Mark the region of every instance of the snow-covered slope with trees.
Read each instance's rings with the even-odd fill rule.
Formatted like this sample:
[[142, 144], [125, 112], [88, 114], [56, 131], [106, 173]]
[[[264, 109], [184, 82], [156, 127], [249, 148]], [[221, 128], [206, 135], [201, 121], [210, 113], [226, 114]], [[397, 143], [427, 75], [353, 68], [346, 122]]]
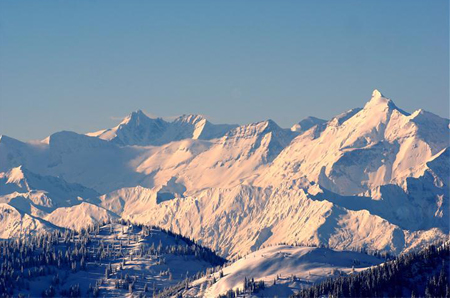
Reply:
[[0, 261], [2, 268], [0, 275], [0, 295], [7, 297], [140, 297], [146, 296], [159, 297], [168, 297], [164, 290], [169, 287], [175, 292], [183, 290], [192, 280], [197, 279], [206, 274], [206, 270], [214, 270], [215, 266], [221, 265], [226, 261], [210, 250], [194, 243], [191, 239], [162, 230], [156, 227], [131, 225], [124, 222], [116, 222], [103, 225], [94, 225], [78, 234], [68, 230], [42, 234], [16, 240], [0, 240]]
[[[48, 219], [60, 226], [81, 227], [85, 224], [117, 216], [148, 224], [155, 224], [192, 237], [228, 256], [244, 255], [265, 245], [281, 243], [322, 244], [333, 248], [356, 250], [361, 248], [399, 253], [420, 247], [449, 234], [449, 120], [420, 109], [410, 114], [396, 106], [392, 101], [376, 90], [363, 108], [355, 108], [326, 121], [311, 117], [301, 121], [289, 129], [280, 128], [274, 121], [268, 120], [240, 126], [212, 124], [200, 115], [184, 115], [171, 122], [150, 118], [140, 111], [134, 112], [113, 128], [85, 135], [65, 131], [56, 133], [40, 142], [23, 142], [2, 135], [0, 139], [0, 195], [1, 202], [35, 218]], [[91, 210], [87, 218], [78, 214]], [[69, 217], [65, 223], [61, 220], [63, 216]]]
[[[283, 245], [277, 245], [270, 247], [264, 248], [245, 256], [221, 269], [220, 271], [192, 282], [191, 287], [183, 294], [201, 297], [217, 297], [225, 294], [230, 290], [258, 297], [289, 297], [301, 289], [330, 277], [345, 276], [366, 269], [371, 266], [380, 264], [386, 260], [361, 253], [345, 251], [335, 251], [330, 249], [313, 247], [299, 247]], [[261, 287], [261, 282], [265, 283]]]

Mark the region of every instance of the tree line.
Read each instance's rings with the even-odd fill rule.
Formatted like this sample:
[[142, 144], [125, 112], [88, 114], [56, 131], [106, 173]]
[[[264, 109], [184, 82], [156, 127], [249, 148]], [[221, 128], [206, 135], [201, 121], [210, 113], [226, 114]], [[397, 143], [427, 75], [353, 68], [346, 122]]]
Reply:
[[449, 277], [450, 265], [450, 257], [449, 242], [437, 244], [433, 244], [418, 252], [413, 252], [401, 255], [392, 260], [361, 272], [329, 279], [311, 287], [300, 291], [292, 296], [294, 298], [325, 297], [450, 297]]

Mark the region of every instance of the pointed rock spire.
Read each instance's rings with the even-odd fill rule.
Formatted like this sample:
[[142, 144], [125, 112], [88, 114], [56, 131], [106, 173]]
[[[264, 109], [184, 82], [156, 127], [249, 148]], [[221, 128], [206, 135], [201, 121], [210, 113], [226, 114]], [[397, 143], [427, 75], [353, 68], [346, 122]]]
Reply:
[[376, 89], [372, 92], [372, 96], [371, 98], [366, 104], [364, 108], [370, 108], [379, 106], [383, 106], [387, 105], [390, 106], [395, 107], [390, 99], [386, 98], [378, 89]]
[[384, 97], [384, 95], [377, 89], [375, 89], [372, 94], [372, 98], [377, 98]]

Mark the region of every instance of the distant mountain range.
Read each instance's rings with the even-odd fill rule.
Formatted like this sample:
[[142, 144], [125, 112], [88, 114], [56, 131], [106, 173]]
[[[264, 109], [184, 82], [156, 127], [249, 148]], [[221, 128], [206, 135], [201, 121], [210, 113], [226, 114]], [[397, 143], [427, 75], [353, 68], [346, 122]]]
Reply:
[[171, 122], [158, 118], [152, 119], [139, 110], [130, 114], [116, 127], [84, 135], [66, 131], [58, 132], [39, 142], [22, 142], [4, 135], [0, 137], [0, 238], [6, 238], [65, 227], [78, 229], [94, 223], [120, 217], [137, 223], [154, 224], [188, 236], [228, 257], [244, 255], [265, 246], [279, 244], [325, 245], [335, 249], [384, 251], [396, 254], [422, 247], [436, 240], [449, 237], [449, 199], [450, 159], [449, 120], [422, 110], [408, 114], [376, 90], [363, 108], [355, 108], [328, 120], [309, 117], [286, 129], [269, 120], [243, 125], [213, 124], [200, 115], [184, 115]]

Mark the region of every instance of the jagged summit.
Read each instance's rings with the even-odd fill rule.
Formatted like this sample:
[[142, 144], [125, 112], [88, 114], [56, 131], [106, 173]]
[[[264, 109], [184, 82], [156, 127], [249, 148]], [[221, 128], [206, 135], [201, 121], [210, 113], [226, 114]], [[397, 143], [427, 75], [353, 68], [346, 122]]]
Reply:
[[173, 122], [178, 123], [187, 123], [194, 124], [204, 120], [207, 121], [205, 117], [203, 115], [195, 114], [183, 114], [175, 119]]
[[141, 117], [147, 117], [141, 110], [137, 110], [132, 112], [123, 118], [119, 125], [125, 125], [131, 122], [132, 121], [137, 119]]
[[397, 110], [401, 113], [405, 115], [409, 115], [410, 114], [397, 107], [393, 101], [389, 98], [383, 95], [379, 90], [375, 89], [372, 94], [372, 98], [368, 101], [364, 107], [364, 110], [370, 109], [385, 110]]
[[129, 114], [129, 116], [133, 117], [134, 116], [144, 116], [149, 118], [151, 118], [147, 116], [141, 109], [138, 109], [134, 111]]
[[96, 137], [123, 146], [135, 145], [142, 146], [146, 146], [150, 145], [157, 146], [185, 139], [212, 139], [221, 137], [226, 133], [237, 126], [225, 124], [221, 125], [216, 125], [209, 122], [203, 115], [191, 114], [185, 114], [178, 117], [170, 123], [162, 118], [152, 118], [147, 115], [141, 110], [136, 110], [123, 119], [121, 123], [115, 127], [91, 133], [87, 133], [88, 136]]
[[374, 89], [374, 91], [372, 93], [372, 98], [376, 98], [383, 97], [385, 96], [377, 89]]
[[262, 121], [256, 122], [245, 125], [239, 126], [234, 129], [229, 131], [226, 135], [228, 137], [242, 137], [246, 138], [252, 136], [264, 134], [270, 132], [287, 131], [280, 127], [276, 122], [271, 119]]
[[379, 90], [376, 89], [372, 92], [372, 96], [370, 100], [366, 103], [365, 108], [368, 107], [378, 106], [387, 104], [389, 105], [393, 105], [393, 102], [388, 98], [383, 95]]
[[203, 115], [197, 114], [184, 114], [177, 117], [171, 122], [165, 120], [161, 117], [149, 117], [146, 113], [139, 109], [134, 111], [124, 118], [120, 124], [128, 124], [132, 122], [141, 124], [145, 124], [145, 121], [151, 120], [169, 123], [178, 123], [195, 124], [201, 121], [208, 121]]
[[141, 110], [139, 109], [135, 111], [134, 111], [124, 118], [120, 124], [118, 125], [124, 125], [133, 123], [134, 125], [138, 125], [142, 124], [144, 125], [149, 121], [159, 121], [157, 120], [163, 121], [162, 118], [151, 118]]
[[148, 118], [152, 118], [148, 116], [143, 110], [139, 109], [133, 111], [127, 116], [144, 116]]

